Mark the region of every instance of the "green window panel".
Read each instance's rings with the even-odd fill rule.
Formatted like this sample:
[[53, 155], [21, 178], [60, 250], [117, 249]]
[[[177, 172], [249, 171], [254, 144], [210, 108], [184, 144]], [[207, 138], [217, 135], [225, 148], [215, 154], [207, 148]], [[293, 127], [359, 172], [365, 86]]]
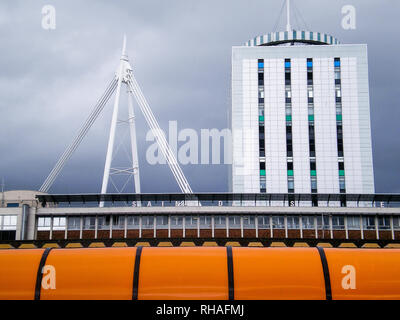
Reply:
[[288, 176], [293, 176], [293, 170], [288, 170], [287, 172]]
[[261, 176], [265, 176], [266, 174], [266, 170], [260, 170], [260, 174]]
[[314, 115], [309, 115], [308, 118], [309, 121], [314, 121]]
[[316, 170], [311, 170], [310, 172], [311, 176], [316, 176]]
[[290, 115], [286, 115], [286, 121], [292, 121], [292, 116]]
[[345, 171], [343, 170], [339, 170], [339, 176], [345, 176]]
[[264, 116], [259, 116], [259, 121], [264, 121]]
[[336, 115], [336, 120], [338, 121], [342, 121], [342, 115]]

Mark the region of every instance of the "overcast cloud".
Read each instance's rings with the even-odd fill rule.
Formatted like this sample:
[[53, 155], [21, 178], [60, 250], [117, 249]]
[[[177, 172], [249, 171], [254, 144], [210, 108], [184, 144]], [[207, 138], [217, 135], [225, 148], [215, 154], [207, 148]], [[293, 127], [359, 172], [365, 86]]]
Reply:
[[[0, 7], [0, 177], [4, 177], [7, 189], [38, 189], [61, 154], [71, 141], [111, 79], [119, 61], [123, 34], [127, 33], [129, 57], [138, 81], [162, 128], [167, 129], [169, 120], [178, 120], [178, 129], [227, 128], [230, 100], [231, 46], [244, 44], [248, 39], [274, 30], [283, 0], [149, 0], [133, 1], [23, 0], [1, 0]], [[372, 132], [376, 192], [400, 192], [400, 150], [399, 101], [400, 67], [398, 34], [399, 28], [400, 2], [391, 0], [294, 0], [309, 30], [331, 33], [344, 43], [368, 43]], [[57, 180], [50, 192], [59, 193], [100, 192], [112, 107], [111, 101]], [[167, 165], [152, 166], [146, 163], [145, 152], [150, 143], [145, 141], [147, 125], [136, 106], [142, 187], [142, 192], [180, 192]], [[194, 191], [203, 192], [222, 192], [228, 190], [228, 168], [224, 165], [187, 165], [182, 167]], [[341, 28], [341, 7], [348, 4], [355, 5], [357, 12], [357, 29], [349, 31]], [[52, 4], [56, 10], [56, 30], [44, 30], [41, 25], [42, 6]], [[294, 27], [305, 29], [300, 16], [293, 21]], [[282, 17], [276, 29], [283, 30], [285, 22]]]

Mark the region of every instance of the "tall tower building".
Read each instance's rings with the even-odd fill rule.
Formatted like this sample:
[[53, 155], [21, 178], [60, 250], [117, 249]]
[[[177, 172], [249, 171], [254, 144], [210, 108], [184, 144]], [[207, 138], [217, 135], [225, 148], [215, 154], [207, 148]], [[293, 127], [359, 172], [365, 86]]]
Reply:
[[366, 44], [340, 44], [337, 39], [324, 33], [316, 32], [292, 30], [289, 23], [286, 31], [266, 34], [250, 40], [243, 46], [232, 47], [232, 101], [231, 122], [233, 138], [233, 160], [231, 182], [233, 192], [242, 193], [374, 193], [374, 183], [371, 140], [367, 48]]

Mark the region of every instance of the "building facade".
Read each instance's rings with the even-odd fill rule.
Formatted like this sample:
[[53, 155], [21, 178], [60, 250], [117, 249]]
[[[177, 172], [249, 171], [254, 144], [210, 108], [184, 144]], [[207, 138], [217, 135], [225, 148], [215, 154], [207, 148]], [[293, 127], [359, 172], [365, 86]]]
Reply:
[[[362, 203], [369, 202], [369, 207], [363, 206], [346, 207], [334, 206], [342, 194], [318, 194], [318, 202], [324, 202], [326, 206], [298, 206], [297, 203], [309, 201], [310, 194], [196, 194], [191, 197], [184, 194], [150, 194], [86, 195], [82, 194], [68, 195], [51, 195], [38, 193], [35, 198], [9, 198], [0, 209], [0, 248], [19, 247], [27, 243], [39, 247], [51, 243], [61, 247], [78, 244], [84, 246], [101, 243], [111, 246], [115, 244], [138, 245], [145, 243], [156, 246], [166, 242], [172, 245], [206, 245], [212, 243], [216, 245], [224, 245], [234, 242], [244, 245], [271, 246], [275, 243], [283, 243], [290, 246], [299, 243], [312, 246], [324, 243], [333, 246], [345, 245], [362, 247], [366, 244], [384, 247], [391, 245], [400, 246], [400, 195], [369, 195], [361, 194], [355, 195], [345, 194], [347, 202]], [[289, 205], [288, 201], [293, 196], [295, 206]], [[195, 205], [193, 197], [197, 199], [200, 205]], [[100, 202], [104, 202], [105, 207], [99, 207]], [[31, 196], [25, 190], [22, 195]], [[272, 205], [281, 202], [280, 206]]]
[[231, 121], [233, 141], [233, 162], [231, 176], [232, 191], [239, 193], [354, 193], [361, 194], [374, 193], [374, 183], [371, 140], [367, 46], [362, 44], [340, 44], [338, 40], [326, 34], [301, 31], [288, 31], [269, 34], [252, 39], [244, 46], [232, 47], [232, 104]]

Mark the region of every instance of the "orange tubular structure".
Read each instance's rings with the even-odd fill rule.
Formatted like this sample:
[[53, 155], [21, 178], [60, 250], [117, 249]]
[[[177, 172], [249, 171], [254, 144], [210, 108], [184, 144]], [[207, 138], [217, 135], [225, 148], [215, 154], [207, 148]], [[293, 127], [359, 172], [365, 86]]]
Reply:
[[103, 300], [107, 299], [136, 300], [214, 300], [301, 299], [325, 300], [336, 299], [400, 299], [400, 250], [392, 249], [274, 248], [210, 247], [174, 247], [168, 248], [146, 247], [130, 248], [46, 249], [10, 249], [0, 250], [0, 299], [39, 299], [43, 300], [58, 299], [76, 299]]

